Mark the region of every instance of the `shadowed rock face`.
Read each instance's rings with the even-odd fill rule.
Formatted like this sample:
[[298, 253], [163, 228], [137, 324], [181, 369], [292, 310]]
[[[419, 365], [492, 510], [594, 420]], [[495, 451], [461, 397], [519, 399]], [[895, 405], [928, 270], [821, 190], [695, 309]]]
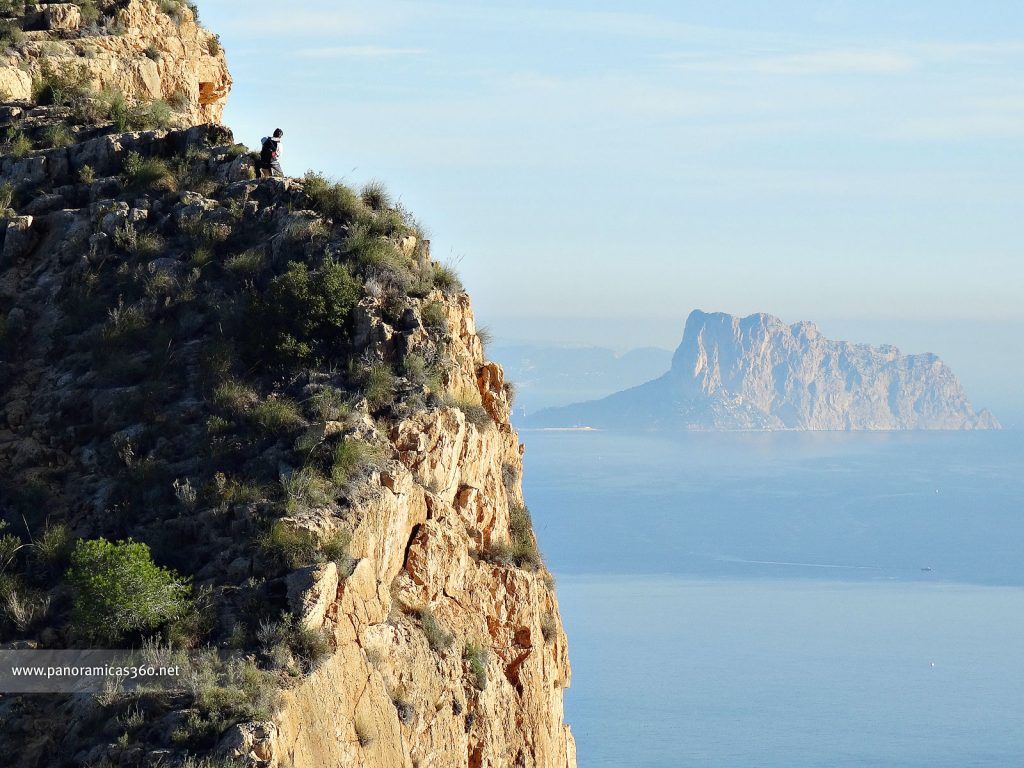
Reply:
[[953, 371], [933, 354], [903, 356], [894, 346], [876, 347], [826, 339], [810, 321], [788, 326], [779, 319], [763, 313], [741, 318], [723, 313], [692, 312], [688, 319], [682, 342], [676, 350], [670, 371], [659, 379], [598, 401], [540, 412], [529, 423], [539, 426], [652, 427], [718, 430], [832, 430], [990, 429], [1000, 427], [989, 411], [975, 412]]

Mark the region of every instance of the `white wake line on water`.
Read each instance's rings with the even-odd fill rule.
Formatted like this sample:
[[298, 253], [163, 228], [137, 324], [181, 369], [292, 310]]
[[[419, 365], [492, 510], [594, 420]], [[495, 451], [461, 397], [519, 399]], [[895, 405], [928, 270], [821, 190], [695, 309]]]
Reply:
[[877, 566], [862, 566], [831, 564], [772, 561], [761, 561], [723, 556], [714, 558], [719, 561], [753, 564], [759, 564], [783, 566], [823, 568], [830, 569], [875, 570]]

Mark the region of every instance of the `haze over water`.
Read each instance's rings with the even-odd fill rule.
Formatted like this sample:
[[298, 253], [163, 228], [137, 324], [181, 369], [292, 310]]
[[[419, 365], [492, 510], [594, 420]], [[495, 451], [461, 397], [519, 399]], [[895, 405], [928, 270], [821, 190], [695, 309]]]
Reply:
[[1007, 433], [770, 434], [690, 434], [669, 438], [646, 435], [526, 432], [526, 494], [548, 562], [559, 576], [559, 595], [574, 667], [573, 688], [567, 693], [567, 717], [577, 736], [581, 766], [715, 766], [721, 768], [815, 766], [1007, 766], [1024, 762], [1020, 681], [1024, 679], [1024, 572], [1019, 566], [1024, 534], [1019, 501], [1024, 495], [1024, 435]]

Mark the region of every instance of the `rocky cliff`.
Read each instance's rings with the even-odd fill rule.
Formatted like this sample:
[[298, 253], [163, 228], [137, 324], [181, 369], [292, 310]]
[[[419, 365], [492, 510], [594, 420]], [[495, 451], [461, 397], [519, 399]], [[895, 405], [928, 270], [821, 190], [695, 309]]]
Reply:
[[824, 338], [813, 323], [803, 322], [790, 326], [767, 313], [741, 318], [722, 313], [693, 312], [687, 321], [683, 339], [675, 353], [670, 371], [656, 380], [598, 401], [540, 412], [528, 421], [531, 426], [574, 426], [732, 430], [827, 430], [982, 429], [999, 428], [989, 411], [975, 412], [952, 370], [933, 354], [903, 356], [894, 346], [873, 347]]
[[[574, 743], [561, 711], [570, 672], [553, 580], [542, 561], [521, 491], [522, 447], [509, 421], [512, 394], [500, 366], [486, 359], [467, 296], [452, 271], [434, 261], [416, 223], [378, 184], [356, 191], [313, 174], [301, 179], [255, 179], [253, 155], [219, 125], [186, 123], [217, 120], [230, 82], [221, 54], [185, 4], [132, 0], [40, 6], [8, 16], [23, 34], [9, 34], [9, 100], [0, 107], [0, 122], [8, 138], [0, 163], [0, 640], [7, 648], [135, 647], [184, 661], [191, 673], [185, 687], [79, 696], [0, 697], [0, 764], [27, 766], [446, 766], [574, 767]], [[113, 576], [90, 554], [103, 539], [115, 554], [140, 541], [147, 550]], [[102, 571], [127, 598], [115, 611], [82, 586]], [[153, 101], [181, 88], [174, 119], [154, 119]], [[57, 70], [39, 58], [41, 52], [70, 58]], [[153, 44], [171, 55], [155, 57], [139, 49]], [[173, 588], [175, 601], [149, 600]]]

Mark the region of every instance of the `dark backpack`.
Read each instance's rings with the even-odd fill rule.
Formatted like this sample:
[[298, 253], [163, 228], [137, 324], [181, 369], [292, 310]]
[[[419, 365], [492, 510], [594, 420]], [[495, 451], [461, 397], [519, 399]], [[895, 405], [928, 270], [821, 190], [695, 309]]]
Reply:
[[277, 142], [272, 138], [268, 138], [263, 143], [260, 157], [263, 164], [268, 166], [276, 159], [277, 153]]

